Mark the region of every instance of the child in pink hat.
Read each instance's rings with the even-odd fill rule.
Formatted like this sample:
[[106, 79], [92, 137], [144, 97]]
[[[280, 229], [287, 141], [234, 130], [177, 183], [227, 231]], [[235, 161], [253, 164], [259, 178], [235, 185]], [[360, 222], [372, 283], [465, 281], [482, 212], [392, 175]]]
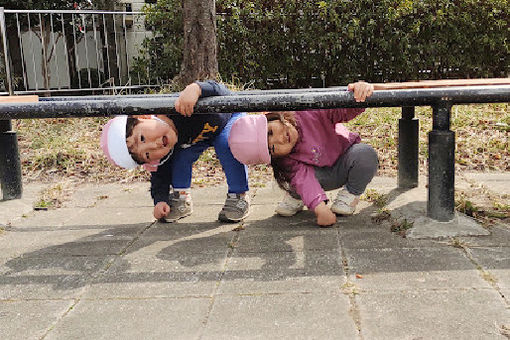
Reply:
[[[353, 214], [360, 197], [377, 171], [378, 159], [376, 152], [370, 145], [360, 143], [360, 136], [350, 131], [340, 122], [349, 121], [363, 112], [364, 108], [342, 108], [289, 112], [275, 112], [264, 114], [247, 115], [237, 120], [233, 125], [229, 139], [230, 148], [235, 158], [246, 165], [264, 163], [272, 165], [275, 178], [280, 187], [286, 191], [283, 201], [278, 204], [276, 212], [283, 216], [292, 216], [302, 210], [305, 205], [316, 214], [317, 222], [320, 226], [330, 226], [336, 222], [336, 214], [345, 215]], [[348, 90], [353, 92], [355, 101], [363, 101], [373, 93], [374, 85], [362, 81], [348, 85]], [[336, 189], [342, 187], [329, 208], [325, 191]]]
[[121, 116], [113, 118], [104, 126], [101, 137], [101, 146], [110, 163], [129, 169], [142, 165], [151, 172], [151, 194], [155, 205], [153, 214], [156, 219], [171, 222], [191, 214], [193, 209], [190, 191], [193, 164], [204, 150], [212, 146], [225, 172], [228, 188], [226, 201], [218, 217], [221, 221], [236, 222], [245, 218], [249, 213], [249, 207], [247, 167], [234, 158], [228, 146], [228, 138], [233, 122], [246, 114], [236, 113], [192, 114], [195, 103], [201, 97], [220, 95], [229, 95], [230, 91], [224, 86], [213, 81], [191, 83], [181, 92], [175, 103], [175, 109], [180, 115], [136, 116]]

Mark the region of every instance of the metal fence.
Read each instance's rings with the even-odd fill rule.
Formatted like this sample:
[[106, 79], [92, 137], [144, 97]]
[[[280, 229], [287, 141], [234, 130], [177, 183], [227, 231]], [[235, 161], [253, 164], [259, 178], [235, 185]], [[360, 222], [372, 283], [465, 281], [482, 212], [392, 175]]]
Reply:
[[151, 36], [151, 32], [145, 28], [143, 12], [122, 12], [79, 10], [8, 10], [0, 7], [0, 36], [1, 40], [0, 51], [2, 55], [0, 63], [0, 94], [52, 94], [77, 93], [84, 94], [92, 92], [111, 93], [129, 92], [159, 85], [155, 80], [152, 84], [148, 78], [149, 70], [133, 70], [133, 58], [144, 58], [140, 51], [144, 39]]

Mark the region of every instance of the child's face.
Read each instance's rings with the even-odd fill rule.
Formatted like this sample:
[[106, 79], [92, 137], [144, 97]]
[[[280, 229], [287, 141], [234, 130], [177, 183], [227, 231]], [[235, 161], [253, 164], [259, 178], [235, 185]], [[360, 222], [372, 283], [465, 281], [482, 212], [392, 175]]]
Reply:
[[132, 135], [126, 139], [127, 146], [131, 153], [135, 154], [138, 159], [148, 163], [159, 160], [169, 153], [177, 142], [177, 136], [174, 130], [168, 125], [162, 122], [152, 119], [139, 118], [140, 122], [134, 127]]
[[279, 157], [287, 155], [291, 152], [295, 145], [298, 139], [298, 133], [295, 127], [290, 124], [284, 124], [278, 120], [273, 120], [268, 122], [268, 145], [271, 156], [275, 157]]

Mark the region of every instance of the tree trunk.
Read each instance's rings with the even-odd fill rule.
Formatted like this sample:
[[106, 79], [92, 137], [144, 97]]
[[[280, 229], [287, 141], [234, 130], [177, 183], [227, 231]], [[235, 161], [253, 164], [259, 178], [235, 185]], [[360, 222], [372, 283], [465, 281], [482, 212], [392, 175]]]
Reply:
[[215, 0], [183, 0], [183, 26], [184, 32], [183, 59], [180, 74], [174, 80], [175, 84], [181, 87], [186, 85], [196, 80], [216, 79], [218, 75], [215, 11]]

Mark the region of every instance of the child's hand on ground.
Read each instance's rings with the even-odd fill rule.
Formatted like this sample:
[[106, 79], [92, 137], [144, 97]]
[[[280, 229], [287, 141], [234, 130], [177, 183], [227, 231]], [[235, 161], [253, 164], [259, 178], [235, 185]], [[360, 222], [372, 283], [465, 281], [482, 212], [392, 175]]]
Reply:
[[321, 202], [320, 204], [315, 207], [314, 211], [317, 217], [317, 224], [321, 226], [330, 226], [336, 223], [336, 216], [325, 203], [326, 202]]
[[375, 87], [371, 84], [363, 81], [359, 81], [357, 82], [348, 84], [348, 90], [353, 92], [354, 97], [356, 102], [363, 102], [369, 97], [373, 94], [374, 88]]
[[166, 216], [167, 216], [170, 211], [170, 209], [169, 205], [165, 202], [158, 202], [154, 208], [153, 214], [155, 218], [159, 220], [160, 219]]
[[194, 107], [199, 98], [201, 94], [201, 90], [200, 86], [196, 83], [192, 83], [187, 86], [180, 94], [175, 103], [175, 110], [184, 116], [189, 116], [193, 113]]

